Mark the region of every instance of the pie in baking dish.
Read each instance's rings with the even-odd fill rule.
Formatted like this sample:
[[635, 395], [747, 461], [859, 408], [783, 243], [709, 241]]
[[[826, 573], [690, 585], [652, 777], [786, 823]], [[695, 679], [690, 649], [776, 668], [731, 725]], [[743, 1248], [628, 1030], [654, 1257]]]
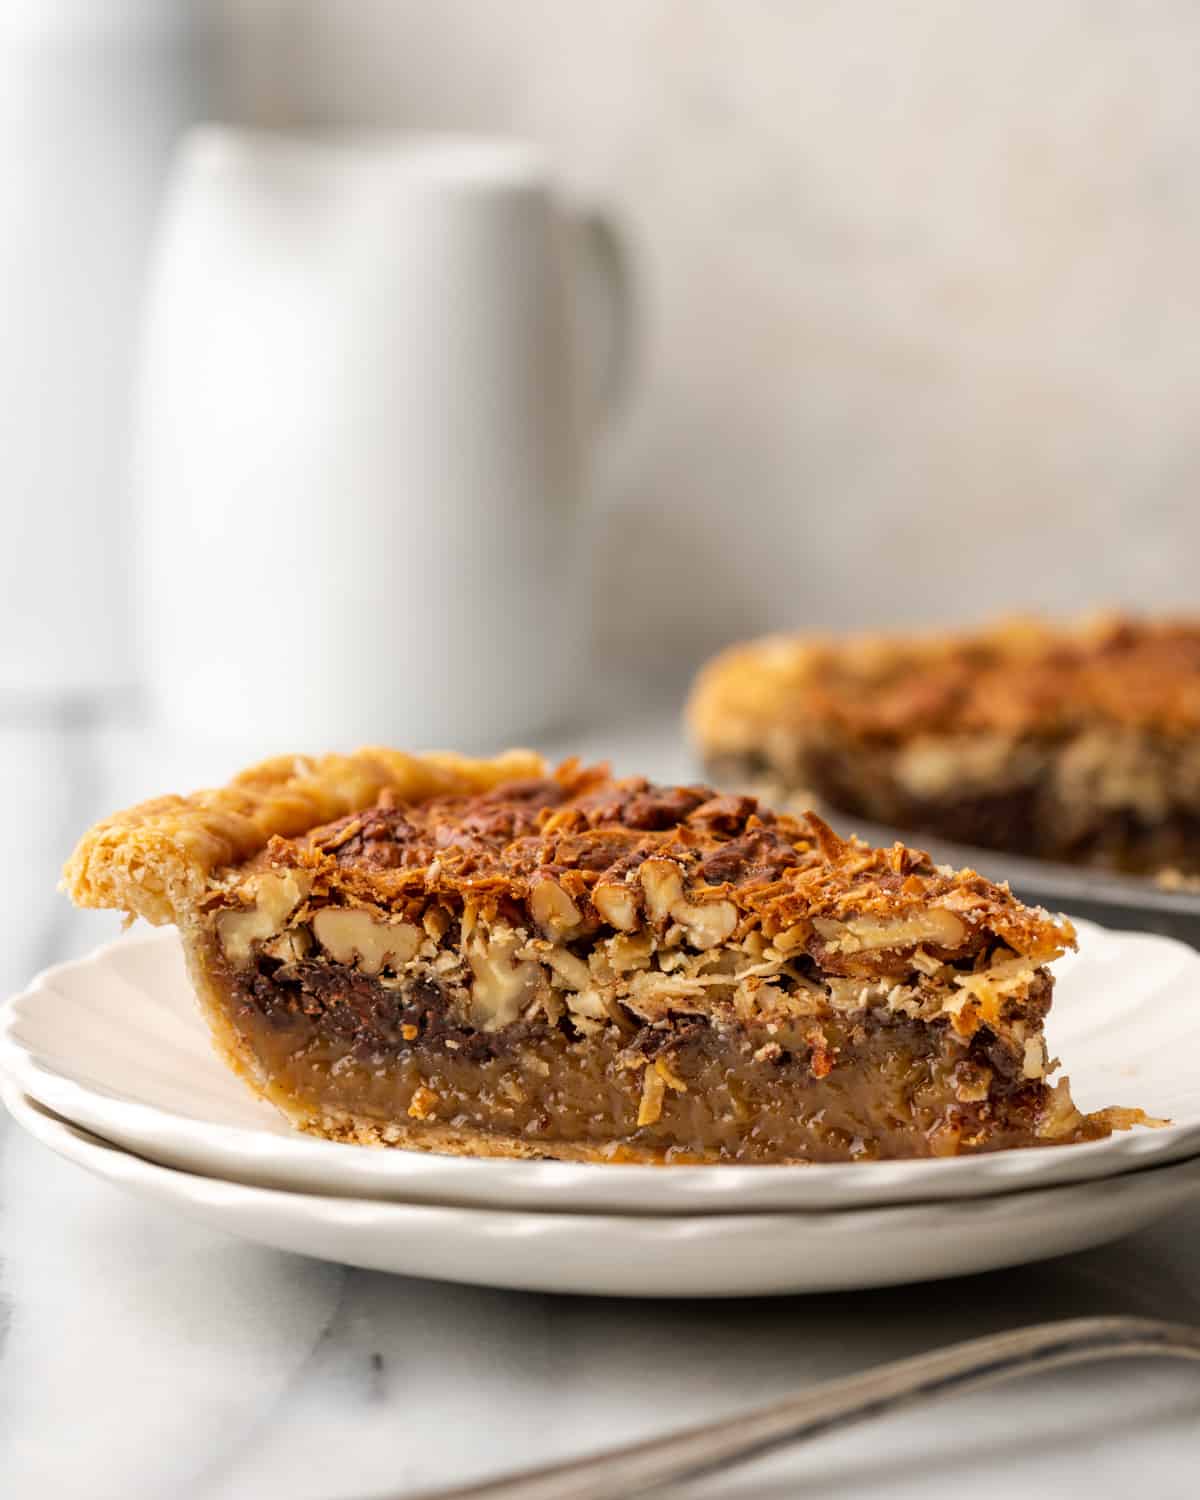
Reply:
[[710, 774], [723, 783], [767, 785], [784, 795], [798, 791], [844, 813], [969, 844], [1144, 873], [1200, 873], [1200, 621], [1143, 621], [1105, 617], [1066, 626], [1017, 619], [966, 634], [829, 638], [776, 636], [732, 648], [709, 663], [697, 678], [689, 706], [689, 727]]

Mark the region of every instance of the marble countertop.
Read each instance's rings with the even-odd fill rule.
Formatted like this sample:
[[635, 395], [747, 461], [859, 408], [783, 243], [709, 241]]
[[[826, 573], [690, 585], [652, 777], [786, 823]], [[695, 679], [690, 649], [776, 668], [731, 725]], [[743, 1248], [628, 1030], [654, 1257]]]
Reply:
[[[49, 1153], [0, 1117], [0, 1493], [8, 1500], [252, 1497], [257, 1500], [358, 1500], [549, 1460], [742, 1408], [820, 1380], [961, 1338], [1049, 1318], [1121, 1312], [1200, 1320], [1200, 1205], [1121, 1243], [1026, 1269], [874, 1293], [750, 1301], [654, 1303], [538, 1296], [413, 1281], [311, 1261], [235, 1241], [125, 1196]], [[869, 1424], [686, 1489], [688, 1496], [960, 1497], [1193, 1496], [1200, 1462], [1200, 1370], [1150, 1361], [1074, 1370]], [[112, 932], [106, 917], [74, 916], [47, 897], [64, 844], [95, 813], [164, 785], [147, 774], [167, 761], [137, 740], [53, 726], [4, 732], [0, 785], [31, 788], [9, 815], [10, 856], [1, 894], [12, 917], [5, 985], [19, 985], [38, 964], [84, 950]], [[670, 735], [650, 728], [617, 745], [617, 765], [682, 772]]]

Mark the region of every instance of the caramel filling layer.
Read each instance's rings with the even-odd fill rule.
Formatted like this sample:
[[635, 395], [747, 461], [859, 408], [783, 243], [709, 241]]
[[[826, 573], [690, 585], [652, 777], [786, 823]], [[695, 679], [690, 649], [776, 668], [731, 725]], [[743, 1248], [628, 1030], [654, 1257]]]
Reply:
[[677, 1014], [648, 1025], [629, 1015], [583, 1034], [566, 1012], [553, 1022], [541, 1012], [492, 1030], [468, 1023], [431, 977], [390, 980], [315, 958], [286, 962], [260, 955], [254, 967], [233, 977], [231, 1020], [270, 1081], [270, 1095], [298, 1122], [331, 1134], [376, 1121], [385, 1140], [389, 1122], [404, 1121], [406, 1133], [436, 1124], [548, 1147], [574, 1144], [634, 1159], [761, 1162], [791, 1160], [829, 1161], [943, 1154], [1081, 1137], [1089, 1127], [1068, 1104], [1054, 1110], [1055, 1093], [1030, 1072], [1027, 1049], [983, 1027], [967, 1041], [956, 1033], [949, 1017], [930, 1023], [885, 1008], [758, 1022]]

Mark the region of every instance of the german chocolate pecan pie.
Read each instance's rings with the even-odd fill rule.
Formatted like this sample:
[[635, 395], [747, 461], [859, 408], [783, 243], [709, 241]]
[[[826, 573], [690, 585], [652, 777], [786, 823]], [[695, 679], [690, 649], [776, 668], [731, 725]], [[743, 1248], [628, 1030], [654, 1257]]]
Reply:
[[841, 812], [976, 845], [1145, 873], [1200, 871], [1200, 622], [1141, 622], [1105, 618], [1066, 628], [1019, 620], [962, 636], [824, 639], [780, 636], [736, 647], [710, 662], [696, 682], [689, 709], [690, 728], [711, 775], [734, 784], [767, 784], [785, 794], [796, 789]]
[[1042, 1028], [1054, 983], [1046, 966], [1074, 941], [1069, 923], [1025, 906], [972, 871], [955, 873], [900, 845], [883, 851], [837, 837], [817, 816], [778, 816], [745, 795], [719, 795], [705, 786], [660, 786], [568, 762], [552, 772], [527, 751], [485, 761], [367, 749], [351, 756], [267, 761], [216, 791], [152, 801], [103, 822], [86, 835], [65, 870], [73, 900], [178, 925], [196, 990], [222, 1056], [298, 1127], [334, 1139], [473, 1154], [605, 1161], [786, 1162], [938, 1155], [1095, 1137], [1135, 1118], [1127, 1111], [1081, 1116], [1063, 1079], [1053, 1086]]

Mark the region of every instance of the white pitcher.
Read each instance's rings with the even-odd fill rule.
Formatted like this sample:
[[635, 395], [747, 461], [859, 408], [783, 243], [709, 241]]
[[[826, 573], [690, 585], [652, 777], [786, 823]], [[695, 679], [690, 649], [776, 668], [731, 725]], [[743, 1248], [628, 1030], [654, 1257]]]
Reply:
[[565, 213], [541, 152], [515, 142], [401, 135], [327, 138], [204, 128], [187, 140], [174, 172], [149, 293], [138, 406], [137, 485], [142, 521], [142, 630], [151, 703], [173, 736], [234, 741], [247, 748], [300, 750], [368, 742], [478, 746], [529, 737], [561, 717], [585, 668], [579, 525], [598, 410], [618, 385], [628, 306], [612, 235]]

